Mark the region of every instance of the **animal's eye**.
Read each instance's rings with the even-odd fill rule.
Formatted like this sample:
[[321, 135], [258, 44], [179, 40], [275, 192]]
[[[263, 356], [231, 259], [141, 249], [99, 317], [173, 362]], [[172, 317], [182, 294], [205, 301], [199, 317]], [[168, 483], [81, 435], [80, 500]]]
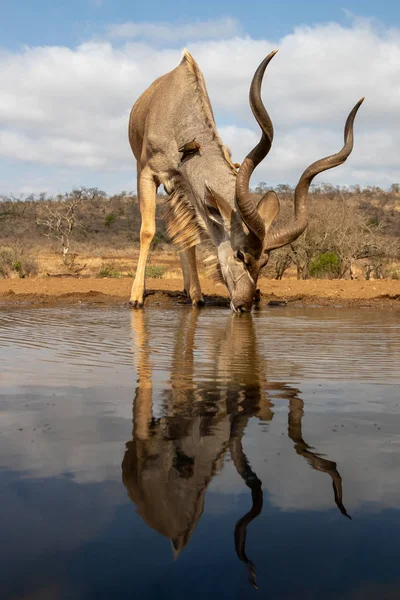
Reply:
[[236, 254], [236, 257], [239, 261], [244, 262], [245, 262], [245, 257], [242, 251], [238, 250]]

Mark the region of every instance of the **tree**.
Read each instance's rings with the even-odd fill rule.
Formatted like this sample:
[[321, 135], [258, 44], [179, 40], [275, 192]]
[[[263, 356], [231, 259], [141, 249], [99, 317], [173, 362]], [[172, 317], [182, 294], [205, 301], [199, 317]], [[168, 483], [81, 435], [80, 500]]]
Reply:
[[295, 263], [298, 269], [298, 278], [305, 278], [309, 276], [310, 265], [315, 258], [327, 253], [334, 253], [340, 261], [337, 271], [338, 278], [348, 277], [350, 271], [350, 267], [353, 260], [369, 258], [377, 267], [384, 257], [396, 256], [399, 250], [398, 241], [394, 238], [383, 235], [384, 224], [371, 218], [366, 212], [362, 212], [353, 204], [339, 198], [335, 198], [325, 202], [322, 211], [315, 202], [310, 202], [310, 221], [308, 227], [302, 236], [291, 245]]
[[46, 205], [45, 209], [47, 213], [46, 218], [37, 218], [37, 224], [45, 227], [46, 231], [43, 233], [46, 237], [58, 240], [61, 244], [62, 260], [64, 265], [71, 269], [74, 265], [77, 254], [70, 254], [71, 242], [71, 238], [75, 229], [79, 228], [86, 229], [83, 223], [79, 218], [77, 212], [83, 201], [88, 199], [88, 196], [97, 196], [101, 193], [95, 188], [92, 189], [83, 188], [73, 190], [71, 193], [61, 197], [59, 202]]
[[270, 189], [267, 185], [266, 182], [260, 182], [256, 187], [254, 190], [255, 193], [260, 194], [264, 194]]

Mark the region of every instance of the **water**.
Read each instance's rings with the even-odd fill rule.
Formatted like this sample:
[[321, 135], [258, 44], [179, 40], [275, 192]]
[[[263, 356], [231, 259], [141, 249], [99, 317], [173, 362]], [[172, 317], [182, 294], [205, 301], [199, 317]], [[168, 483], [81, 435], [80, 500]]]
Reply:
[[400, 548], [400, 401], [399, 394], [400, 324], [399, 311], [292, 308], [267, 308], [251, 315], [232, 316], [227, 309], [209, 308], [198, 312], [184, 306], [166, 309], [148, 307], [144, 312], [110, 308], [6, 309], [0, 310], [0, 495], [0, 595], [1, 599], [62, 600], [137, 598], [239, 598], [308, 599], [399, 599], [398, 559]]

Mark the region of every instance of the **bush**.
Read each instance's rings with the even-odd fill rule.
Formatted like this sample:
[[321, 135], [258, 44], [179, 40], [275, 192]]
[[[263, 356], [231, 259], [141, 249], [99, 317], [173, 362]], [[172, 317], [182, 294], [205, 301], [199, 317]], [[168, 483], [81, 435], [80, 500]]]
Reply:
[[20, 260], [18, 260], [14, 262], [12, 266], [13, 270], [17, 272], [21, 278], [22, 276], [23, 278], [23, 268], [22, 261]]
[[156, 232], [154, 236], [151, 244], [151, 248], [154, 248], [161, 244], [168, 243], [168, 240], [166, 236], [161, 232]]
[[380, 222], [378, 217], [374, 216], [367, 220], [367, 226], [372, 227], [378, 227], [380, 226]]
[[[107, 278], [119, 278], [123, 276], [121, 272], [117, 270], [115, 263], [111, 261], [102, 264], [100, 269], [98, 273], [98, 277]], [[168, 268], [158, 265], [150, 265], [146, 267], [145, 276], [148, 278], [162, 278]], [[130, 271], [125, 275], [128, 277], [135, 278], [135, 272]]]
[[105, 278], [109, 277], [112, 278], [119, 278], [121, 277], [121, 273], [117, 270], [114, 263], [113, 262], [109, 262], [107, 263], [103, 263], [98, 274], [98, 277]]
[[396, 280], [400, 280], [400, 269], [393, 269], [386, 272], [388, 273], [385, 274], [388, 279]]
[[166, 271], [166, 267], [157, 265], [150, 265], [146, 267], [146, 277], [151, 278], [162, 278]]
[[33, 258], [24, 256], [21, 250], [10, 247], [0, 248], [0, 277], [5, 278], [9, 278], [16, 276], [23, 278], [37, 274], [39, 270], [37, 261]]
[[117, 219], [116, 215], [112, 213], [108, 213], [110, 214], [107, 214], [104, 220], [104, 224], [106, 227], [110, 227]]
[[22, 269], [24, 274], [24, 278], [26, 276], [34, 276], [38, 274], [39, 270], [39, 264], [37, 260], [35, 258], [31, 257], [23, 257], [22, 262]]
[[334, 252], [325, 252], [316, 256], [311, 260], [310, 265], [309, 272], [311, 277], [320, 278], [334, 278], [339, 277], [340, 273], [340, 259], [338, 255]]
[[0, 251], [0, 277], [9, 277], [9, 275], [12, 270], [12, 266], [14, 261], [14, 257], [11, 249], [7, 248], [2, 248]]

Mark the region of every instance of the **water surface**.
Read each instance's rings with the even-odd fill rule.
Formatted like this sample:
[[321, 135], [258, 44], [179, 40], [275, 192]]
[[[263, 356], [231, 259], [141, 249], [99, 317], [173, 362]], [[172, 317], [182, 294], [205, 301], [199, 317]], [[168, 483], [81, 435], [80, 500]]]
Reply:
[[142, 311], [82, 307], [41, 309], [6, 308], [0, 311], [0, 481], [1, 495], [0, 592], [3, 599], [200, 598], [211, 597], [295, 599], [399, 599], [400, 583], [397, 558], [400, 550], [400, 400], [399, 396], [400, 322], [398, 311], [296, 308], [266, 308], [251, 315], [231, 315], [227, 309], [210, 308], [197, 312], [186, 306], [164, 309], [149, 307]]

